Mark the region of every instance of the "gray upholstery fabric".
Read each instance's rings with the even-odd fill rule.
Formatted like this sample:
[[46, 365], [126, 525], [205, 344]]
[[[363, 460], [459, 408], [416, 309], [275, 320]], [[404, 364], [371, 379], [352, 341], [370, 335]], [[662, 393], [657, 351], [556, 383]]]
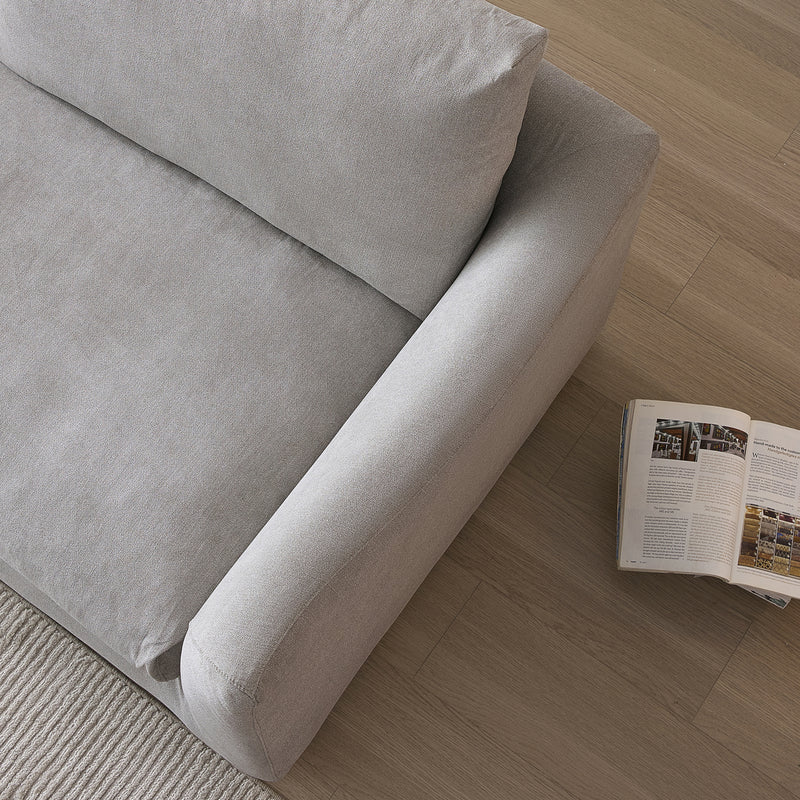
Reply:
[[181, 676], [186, 701], [208, 742], [244, 770], [270, 780], [283, 774], [303, 750], [354, 673], [488, 489], [583, 356], [606, 318], [654, 166], [659, 139], [649, 127], [546, 63], [535, 81], [517, 152], [506, 177], [489, 227], [464, 270], [313, 466], [221, 582], [190, 625], [182, 653]]
[[75, 619], [133, 665], [149, 665], [154, 675], [165, 679], [177, 673], [179, 643], [196, 611], [339, 428], [418, 325], [416, 318], [367, 285], [192, 175], [146, 151], [71, 106], [36, 88], [0, 65], [0, 465], [0, 557]]
[[0, 59], [19, 74], [90, 113], [137, 142], [210, 182], [277, 226], [360, 277], [421, 318], [430, 310], [468, 258], [489, 216], [502, 176], [513, 154], [531, 82], [544, 49], [545, 30], [480, 0], [332, 0], [234, 3], [215, 0], [179, 0], [167, 3], [132, 3], [127, 0], [4, 0], [0, 17]]
[[0, 580], [11, 588], [75, 636], [173, 711], [189, 729], [202, 739], [202, 733], [193, 719], [178, 677], [166, 681], [154, 679], [145, 667], [135, 667], [127, 660], [114, 651], [62, 609], [44, 592], [25, 579], [22, 575], [0, 559]]

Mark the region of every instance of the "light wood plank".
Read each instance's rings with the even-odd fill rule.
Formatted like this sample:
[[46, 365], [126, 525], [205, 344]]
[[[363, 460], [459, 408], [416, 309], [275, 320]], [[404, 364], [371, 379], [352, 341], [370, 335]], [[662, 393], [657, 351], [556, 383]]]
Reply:
[[790, 136], [775, 158], [782, 167], [790, 169], [796, 174], [800, 174], [800, 125]]
[[509, 800], [529, 800], [532, 796], [544, 800], [574, 800], [561, 786], [510, 748], [484, 735], [476, 727], [413, 679], [396, 672], [388, 665], [370, 659], [347, 690], [304, 757], [318, 768], [323, 768], [336, 781], [351, 800], [407, 800], [414, 797], [450, 800], [496, 796]]
[[606, 400], [589, 427], [549, 481], [548, 486], [568, 498], [571, 505], [578, 507], [590, 514], [610, 530], [615, 530], [619, 441], [623, 405], [618, 402]]
[[531, 20], [544, 19], [544, 2], [559, 5], [582, 17], [599, 29], [619, 38], [678, 73], [703, 84], [723, 99], [743, 105], [770, 123], [783, 128], [795, 125], [800, 107], [800, 78], [767, 62], [705, 27], [665, 8], [656, 0], [604, 0], [600, 4], [594, 0], [519, 0], [516, 7]]
[[738, 0], [739, 4], [759, 14], [776, 25], [800, 35], [800, 5], [794, 0]]
[[793, 796], [773, 780], [755, 770], [742, 770], [740, 759], [723, 746], [648, 697], [613, 670], [586, 656], [581, 645], [553, 632], [491, 588], [482, 583], [416, 678], [422, 685], [473, 722], [488, 738], [501, 742], [541, 770], [549, 773], [576, 798], [662, 798], [672, 800], [677, 797], [780, 799]]
[[796, 76], [800, 76], [800, 31], [793, 31], [791, 27], [773, 20], [759, 10], [730, 0], [705, 0], [701, 3], [690, 0], [659, 0], [664, 6], [700, 24], [735, 45], [745, 48], [767, 62], [782, 68]]
[[621, 287], [663, 313], [667, 311], [719, 237], [714, 233], [651, 195], [644, 207], [626, 265]]
[[582, 434], [602, 405], [605, 398], [575, 378], [571, 378], [555, 400], [532, 434], [512, 460], [515, 465], [530, 477], [543, 482], [547, 482]]
[[[715, 234], [726, 236], [751, 252], [757, 252], [792, 275], [800, 272], [794, 253], [800, 248], [800, 175], [797, 170], [788, 170], [773, 157], [784, 145], [796, 122], [794, 116], [790, 126], [771, 135], [760, 134], [746, 135], [748, 129], [740, 111], [732, 107], [726, 121], [706, 119], [702, 108], [719, 108], [709, 97], [699, 97], [687, 90], [668, 102], [639, 79], [622, 77], [616, 65], [603, 65], [577, 48], [556, 43], [548, 49], [548, 55], [557, 64], [628, 108], [635, 108], [638, 115], [658, 130], [662, 137], [662, 155], [655, 181], [653, 196]], [[634, 74], [649, 75], [644, 57], [638, 56], [630, 67]], [[657, 76], [662, 68], [654, 66], [652, 75]]]
[[555, 64], [625, 107], [636, 110], [637, 115], [655, 127], [663, 136], [675, 127], [680, 137], [680, 126], [684, 120], [701, 125], [708, 138], [702, 152], [712, 155], [714, 148], [710, 144], [718, 138], [728, 137], [758, 153], [775, 154], [796, 122], [771, 123], [753, 111], [737, 97], [723, 98], [704, 82], [682, 74], [659, 59], [656, 54], [633, 47], [621, 31], [606, 32], [583, 14], [553, 0], [510, 0], [503, 5], [512, 12], [526, 16], [549, 29], [549, 38], [546, 57]]
[[373, 653], [374, 658], [384, 660], [397, 670], [407, 675], [412, 675], [417, 671], [477, 586], [479, 580], [450, 557], [444, 556], [435, 566], [412, 599], [384, 637]]
[[633, 398], [666, 399], [738, 408], [754, 417], [800, 428], [800, 408], [795, 390], [786, 388], [773, 380], [770, 363], [759, 369], [742, 363], [725, 351], [720, 343], [705, 340], [676, 321], [657, 312], [647, 305], [623, 291], [619, 294], [607, 325], [575, 373], [577, 377], [620, 405]]
[[719, 340], [724, 350], [743, 365], [763, 369], [763, 365], [770, 364], [770, 383], [782, 384], [790, 393], [797, 390], [797, 357], [800, 338], [800, 280], [789, 277], [725, 240], [720, 239], [671, 308], [669, 315], [708, 340]]
[[798, 208], [797, 191], [800, 181], [795, 173], [782, 170], [775, 164], [773, 156], [795, 127], [794, 115], [790, 124], [772, 136], [741, 142], [736, 134], [743, 126], [741, 115], [735, 108], [731, 110], [732, 117], [725, 125], [712, 123], [694, 106], [709, 98], [697, 98], [696, 104], [690, 104], [686, 98], [675, 98], [675, 103], [668, 105], [649, 88], [619, 75], [616, 67], [604, 67], [575, 48], [557, 45], [552, 48], [555, 62], [574, 74], [627, 108], [637, 108], [637, 114], [656, 129], [670, 152], [674, 151], [691, 160], [695, 169], [702, 171], [722, 187], [740, 190], [743, 197], [773, 213], [781, 220], [789, 224], [797, 222], [790, 210]]
[[325, 769], [318, 769], [310, 763], [305, 757], [301, 757], [288, 774], [279, 782], [272, 785], [286, 798], [296, 798], [304, 800], [330, 800], [339, 787], [330, 777]]
[[723, 744], [748, 764], [800, 796], [800, 733], [797, 722], [800, 717], [800, 694], [795, 683], [800, 670], [800, 603], [795, 603], [778, 614], [767, 615], [753, 624], [695, 719], [696, 726]]
[[556, 45], [547, 52], [555, 62], [627, 108], [635, 108], [639, 116], [658, 130], [662, 138], [662, 155], [655, 179], [654, 196], [713, 233], [726, 236], [752, 252], [757, 251], [790, 274], [797, 274], [800, 269], [793, 255], [800, 246], [800, 173], [787, 169], [773, 157], [784, 145], [795, 124], [776, 136], [754, 139], [745, 144], [735, 139], [743, 123], [741, 116], [734, 108], [730, 120], [723, 124], [706, 120], [693, 103], [677, 98], [666, 104], [663, 97], [619, 75], [615, 67], [604, 67], [575, 48]]
[[605, 664], [653, 699], [688, 720], [694, 716], [753, 619], [764, 611], [763, 602], [740, 590], [712, 580], [697, 580], [690, 577], [619, 572], [614, 562], [614, 526], [590, 511], [579, 510], [559, 493], [531, 481], [512, 467], [508, 469], [476, 514], [499, 531], [497, 556], [483, 567], [481, 577], [552, 632], [580, 646], [585, 655]]
[[[800, 263], [795, 255], [800, 251], [800, 186], [790, 185], [800, 181], [800, 174], [786, 169], [776, 159], [772, 159], [773, 168], [765, 171], [776, 182], [769, 186], [763, 185], [760, 179], [749, 186], [737, 166], [737, 159], [731, 156], [726, 170], [704, 166], [668, 144], [664, 144], [653, 184], [652, 193], [655, 197], [744, 249], [769, 262], [789, 275], [800, 277]], [[748, 156], [741, 154], [742, 164], [750, 164], [745, 170], [749, 175], [767, 160], [755, 162]]]
[[446, 555], [471, 574], [480, 578], [486, 565], [494, 559], [498, 550], [502, 545], [495, 529], [485, 523], [480, 516], [474, 514], [447, 550]]

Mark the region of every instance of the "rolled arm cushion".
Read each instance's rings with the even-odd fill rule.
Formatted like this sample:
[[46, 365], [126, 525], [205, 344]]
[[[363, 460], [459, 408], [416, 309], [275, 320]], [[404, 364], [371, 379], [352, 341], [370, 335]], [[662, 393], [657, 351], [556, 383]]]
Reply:
[[358, 668], [504, 468], [584, 354], [607, 316], [657, 154], [658, 136], [645, 125], [548, 64], [543, 64], [532, 92], [517, 151], [486, 232], [464, 270], [315, 463], [211, 595], [189, 627], [182, 654], [181, 672], [186, 701], [206, 740], [244, 770], [269, 780], [281, 776], [307, 745]]
[[169, 2], [131, 2], [127, 0], [4, 0], [0, 9], [0, 59], [20, 75], [73, 104], [143, 146], [199, 176], [284, 231], [356, 275], [417, 316], [424, 317], [462, 267], [484, 228], [504, 173], [512, 157], [530, 86], [545, 47], [546, 30], [481, 0], [253, 0], [173, 0]]

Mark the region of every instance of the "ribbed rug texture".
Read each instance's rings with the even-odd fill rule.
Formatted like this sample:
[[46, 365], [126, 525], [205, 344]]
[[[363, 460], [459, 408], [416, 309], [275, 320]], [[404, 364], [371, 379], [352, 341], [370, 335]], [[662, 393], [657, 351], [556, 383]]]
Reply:
[[282, 800], [270, 787], [241, 773], [192, 735], [170, 712], [88, 648], [0, 582], [0, 800], [274, 800]]

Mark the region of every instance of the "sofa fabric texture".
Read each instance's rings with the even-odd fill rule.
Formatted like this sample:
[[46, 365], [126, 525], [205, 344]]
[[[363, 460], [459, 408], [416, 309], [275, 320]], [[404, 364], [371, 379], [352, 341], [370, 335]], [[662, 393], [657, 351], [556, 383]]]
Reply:
[[0, 577], [90, 645], [170, 707], [197, 734], [243, 770], [270, 781], [282, 776], [310, 741], [345, 686], [550, 403], [593, 340], [610, 307], [658, 150], [658, 138], [650, 128], [546, 62], [537, 74], [514, 160], [505, 178], [490, 225], [470, 261], [433, 313], [423, 322], [318, 459], [195, 615], [183, 647], [180, 678], [158, 683], [67, 614], [44, 592], [0, 558]]
[[35, 87], [0, 65], [0, 356], [0, 464], [0, 557], [117, 653], [164, 679], [177, 676], [178, 648], [193, 615], [303, 475], [419, 324], [417, 319], [358, 278], [278, 230], [208, 184], [138, 146], [77, 109]]
[[357, 670], [520, 446], [593, 341], [608, 314], [657, 157], [659, 137], [645, 124], [545, 61], [538, 67], [545, 31], [479, 0], [319, 0], [174, 0], [0, 0], [0, 75], [0, 577], [164, 702], [202, 739], [242, 770], [268, 781], [282, 777], [306, 747]]
[[128, 0], [4, 0], [0, 14], [0, 59], [20, 75], [82, 109], [152, 151], [198, 175], [278, 227], [356, 275], [420, 318], [427, 314], [462, 267], [480, 237], [514, 150], [528, 95], [546, 41], [545, 30], [480, 0], [301, 0], [246, 2], [239, 0], [178, 0], [168, 3], [133, 3]]

